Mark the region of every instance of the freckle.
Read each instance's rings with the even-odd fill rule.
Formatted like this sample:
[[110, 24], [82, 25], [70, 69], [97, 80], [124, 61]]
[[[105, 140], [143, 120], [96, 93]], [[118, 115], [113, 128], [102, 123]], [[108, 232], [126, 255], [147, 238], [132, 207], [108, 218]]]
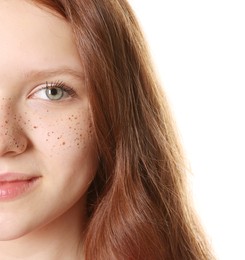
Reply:
[[49, 112], [49, 110], [46, 110], [46, 112]]
[[50, 133], [48, 131], [47, 135], [50, 136]]
[[48, 141], [48, 139], [45, 140]]
[[7, 124], [8, 122], [6, 119], [5, 123]]
[[62, 145], [65, 145], [65, 142], [63, 142]]
[[33, 126], [34, 129], [38, 128], [36, 127], [38, 126]]

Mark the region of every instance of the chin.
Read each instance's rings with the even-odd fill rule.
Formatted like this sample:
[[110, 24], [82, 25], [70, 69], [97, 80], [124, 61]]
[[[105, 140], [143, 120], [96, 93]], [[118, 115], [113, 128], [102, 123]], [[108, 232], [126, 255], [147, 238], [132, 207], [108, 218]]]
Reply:
[[9, 221], [5, 221], [5, 223], [0, 222], [0, 241], [6, 241], [15, 240], [20, 238], [26, 235], [31, 232], [30, 228], [24, 225], [21, 226], [21, 222], [17, 223], [18, 221], [17, 219], [14, 223]]

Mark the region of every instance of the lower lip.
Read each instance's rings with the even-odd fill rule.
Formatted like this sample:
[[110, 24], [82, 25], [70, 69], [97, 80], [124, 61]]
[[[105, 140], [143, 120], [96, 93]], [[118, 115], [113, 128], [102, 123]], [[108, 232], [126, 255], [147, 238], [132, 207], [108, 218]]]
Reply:
[[0, 181], [0, 201], [7, 200], [15, 199], [20, 197], [25, 194], [31, 191], [36, 185], [39, 178], [33, 178], [29, 180], [25, 180], [9, 181]]

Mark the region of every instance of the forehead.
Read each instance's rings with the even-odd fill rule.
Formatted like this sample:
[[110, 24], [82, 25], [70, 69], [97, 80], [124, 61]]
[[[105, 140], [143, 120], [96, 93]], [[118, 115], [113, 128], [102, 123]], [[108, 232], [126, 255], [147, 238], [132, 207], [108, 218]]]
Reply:
[[7, 0], [5, 1], [0, 1], [0, 58], [0, 71], [14, 65], [19, 68], [36, 66], [43, 67], [46, 67], [48, 63], [51, 66], [59, 63], [59, 66], [71, 64], [74, 66], [80, 66], [80, 62], [72, 31], [70, 25], [63, 19], [49, 11], [39, 7], [31, 2], [22, 0]]
[[66, 21], [57, 15], [48, 10], [43, 7], [32, 2], [21, 0], [8, 0], [6, 1], [0, 1], [0, 26], [1, 33], [13, 32], [17, 33], [18, 39], [23, 33], [27, 34], [31, 34], [32, 36], [36, 36], [40, 33], [45, 33], [54, 34], [59, 37], [68, 36], [66, 35], [71, 33], [70, 28]]

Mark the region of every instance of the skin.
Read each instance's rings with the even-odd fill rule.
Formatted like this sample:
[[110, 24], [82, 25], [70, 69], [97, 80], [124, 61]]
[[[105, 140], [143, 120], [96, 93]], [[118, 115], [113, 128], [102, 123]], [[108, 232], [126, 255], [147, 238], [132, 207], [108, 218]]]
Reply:
[[[78, 255], [78, 244], [82, 237], [82, 231], [86, 222], [85, 206], [86, 192], [95, 174], [97, 167], [97, 154], [91, 119], [90, 106], [87, 92], [82, 75], [82, 67], [69, 25], [59, 17], [26, 1], [10, 0], [0, 2], [0, 136], [0, 174], [11, 172], [39, 176], [34, 188], [19, 197], [9, 200], [0, 200], [0, 259], [36, 259], [81, 259]], [[50, 100], [45, 93], [46, 81], [50, 87], [50, 83], [63, 82], [72, 89], [72, 93], [63, 92], [63, 97], [58, 100]]]

